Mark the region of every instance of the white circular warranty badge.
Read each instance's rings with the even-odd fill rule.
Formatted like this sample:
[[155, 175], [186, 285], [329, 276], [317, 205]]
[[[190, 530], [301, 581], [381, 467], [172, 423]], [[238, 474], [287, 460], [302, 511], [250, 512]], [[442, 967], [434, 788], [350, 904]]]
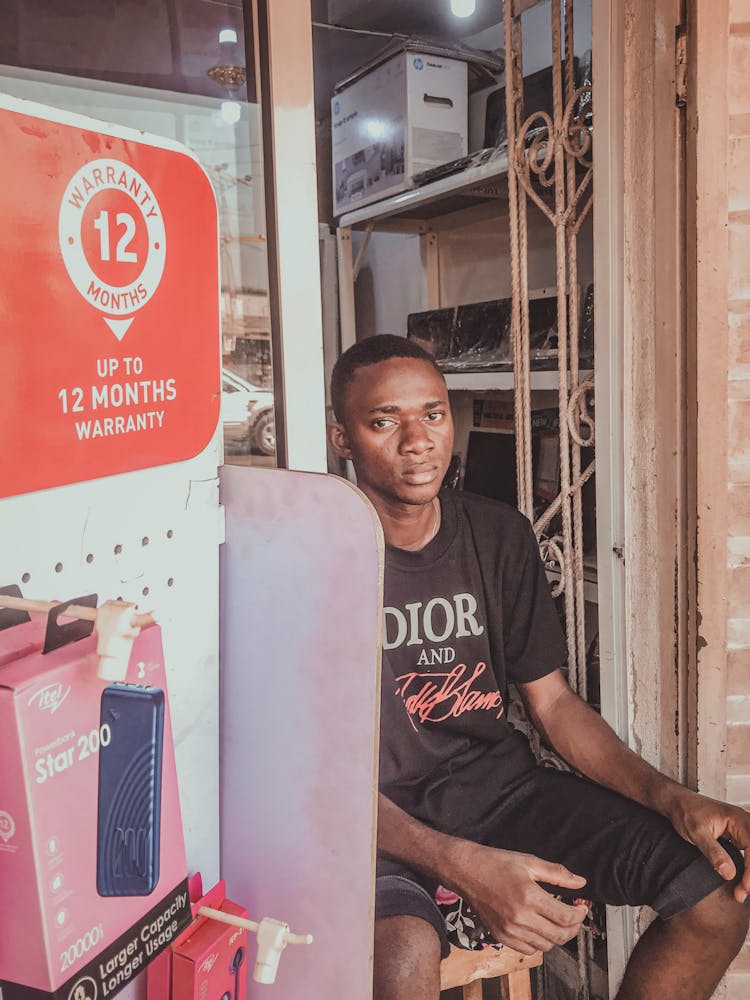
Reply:
[[130, 164], [114, 159], [97, 159], [80, 168], [69, 182], [62, 199], [59, 214], [59, 242], [64, 264], [75, 287], [91, 306], [110, 317], [131, 316], [153, 296], [163, 275], [166, 256], [166, 236], [163, 216], [155, 195], [143, 177]]

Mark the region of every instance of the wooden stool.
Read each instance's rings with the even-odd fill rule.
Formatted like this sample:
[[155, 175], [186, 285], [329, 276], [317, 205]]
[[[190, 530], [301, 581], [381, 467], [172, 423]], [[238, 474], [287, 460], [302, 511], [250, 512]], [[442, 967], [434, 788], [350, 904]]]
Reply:
[[464, 1000], [482, 1000], [482, 980], [504, 976], [500, 996], [505, 1000], [531, 1000], [532, 996], [529, 970], [542, 964], [543, 958], [541, 951], [527, 957], [506, 947], [501, 950], [489, 949], [473, 951], [451, 947], [450, 955], [441, 962], [441, 991], [461, 986]]

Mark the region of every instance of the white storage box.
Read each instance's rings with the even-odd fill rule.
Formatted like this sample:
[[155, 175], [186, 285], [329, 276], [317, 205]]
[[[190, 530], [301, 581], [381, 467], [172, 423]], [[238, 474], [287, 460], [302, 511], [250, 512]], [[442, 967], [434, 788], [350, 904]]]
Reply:
[[467, 154], [468, 72], [466, 62], [413, 51], [403, 51], [351, 82], [334, 95], [331, 104], [334, 214], [338, 215], [346, 211], [392, 195], [412, 186], [412, 176], [424, 170]]

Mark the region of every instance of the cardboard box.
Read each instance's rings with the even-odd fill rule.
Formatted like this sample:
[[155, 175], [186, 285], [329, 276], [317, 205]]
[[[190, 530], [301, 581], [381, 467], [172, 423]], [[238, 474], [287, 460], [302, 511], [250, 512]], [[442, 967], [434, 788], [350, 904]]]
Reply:
[[404, 50], [336, 92], [331, 102], [334, 215], [395, 194], [412, 186], [414, 174], [467, 154], [468, 102], [468, 69], [464, 61]]
[[144, 629], [135, 641], [125, 684], [111, 684], [97, 677], [96, 637], [89, 635], [44, 653], [46, 615], [0, 632], [0, 898], [0, 992], [5, 1000], [94, 1000], [115, 995], [173, 940], [190, 919], [190, 905], [161, 637], [157, 625]]

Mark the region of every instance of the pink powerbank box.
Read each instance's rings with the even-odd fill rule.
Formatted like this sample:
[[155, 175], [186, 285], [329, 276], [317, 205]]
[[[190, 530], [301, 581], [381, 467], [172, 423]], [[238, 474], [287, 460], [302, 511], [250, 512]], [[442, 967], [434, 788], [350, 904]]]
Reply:
[[[246, 1000], [248, 931], [199, 916], [194, 924], [181, 937], [173, 948], [172, 981], [172, 1000]], [[214, 907], [229, 915], [246, 918], [248, 914], [246, 909], [228, 899]]]
[[51, 640], [52, 612], [0, 632], [0, 909], [0, 995], [6, 1000], [95, 1000], [114, 996], [179, 935], [191, 916], [161, 634], [157, 625], [145, 628], [135, 640], [124, 683], [110, 683], [97, 677], [96, 639], [89, 624], [76, 621], [55, 626], [60, 634], [73, 627], [73, 634], [55, 644]]

